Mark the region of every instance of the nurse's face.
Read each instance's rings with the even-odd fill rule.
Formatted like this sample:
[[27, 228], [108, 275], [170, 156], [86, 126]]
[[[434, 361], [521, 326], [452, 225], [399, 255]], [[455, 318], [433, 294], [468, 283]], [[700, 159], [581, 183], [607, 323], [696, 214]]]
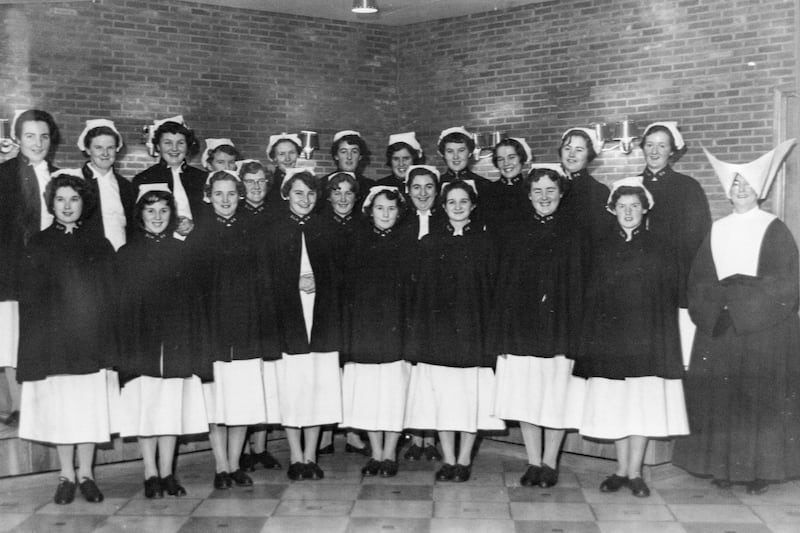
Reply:
[[379, 194], [373, 201], [371, 212], [374, 224], [376, 228], [383, 230], [389, 229], [396, 224], [399, 214], [399, 208], [396, 200], [390, 200], [383, 194]]
[[185, 160], [188, 150], [188, 146], [186, 138], [182, 133], [165, 133], [161, 135], [158, 145], [158, 149], [161, 157], [168, 166], [173, 167], [179, 167]]
[[638, 195], [632, 194], [630, 195], [623, 195], [619, 197], [614, 207], [614, 211], [616, 215], [620, 227], [629, 232], [640, 226], [644, 215], [648, 212], [644, 207]]
[[539, 180], [531, 184], [531, 189], [529, 193], [529, 198], [537, 214], [541, 216], [547, 216], [555, 212], [559, 205], [562, 194], [557, 183], [547, 176], [542, 176]]
[[330, 194], [329, 200], [335, 213], [342, 217], [349, 215], [353, 210], [355, 203], [355, 194], [350, 183], [346, 181], [341, 181], [336, 189], [332, 190]]
[[317, 198], [317, 193], [300, 180], [296, 179], [292, 184], [288, 194], [289, 209], [296, 215], [302, 217], [310, 214], [314, 208]]
[[165, 200], [159, 200], [155, 202], [144, 206], [141, 214], [144, 227], [147, 231], [153, 234], [159, 234], [164, 232], [169, 225], [171, 213], [170, 207]]
[[213, 183], [210, 196], [211, 201], [215, 214], [225, 218], [230, 218], [235, 212], [238, 206], [239, 194], [236, 181], [232, 179], [217, 181]]
[[406, 147], [393, 153], [390, 160], [393, 174], [396, 178], [403, 179], [408, 168], [413, 162], [413, 156]]
[[54, 218], [63, 225], [68, 227], [77, 223], [81, 216], [83, 207], [83, 200], [79, 193], [71, 187], [59, 187], [54, 194], [53, 205]]
[[259, 170], [258, 172], [245, 174], [242, 180], [245, 187], [245, 198], [250, 204], [256, 207], [260, 206], [264, 201], [269, 189], [268, 182], [263, 171]]
[[278, 167], [285, 171], [288, 168], [295, 168], [298, 156], [297, 146], [291, 141], [285, 140], [277, 143], [274, 148], [275, 159], [274, 160]]
[[104, 174], [109, 171], [115, 162], [117, 145], [115, 137], [108, 135], [99, 135], [92, 138], [87, 149], [91, 164]]
[[20, 153], [29, 159], [31, 163], [39, 163], [47, 157], [50, 147], [51, 142], [49, 125], [43, 121], [26, 121], [22, 123], [20, 134]]
[[413, 176], [409, 190], [409, 195], [415, 208], [420, 211], [428, 211], [434, 203], [436, 196], [436, 182], [434, 176], [427, 174]]
[[644, 141], [643, 151], [648, 169], [655, 173], [666, 167], [669, 162], [669, 157], [673, 154], [671, 137], [665, 131], [657, 131], [647, 135]]
[[588, 158], [589, 152], [586, 141], [583, 137], [574, 135], [567, 138], [560, 149], [560, 161], [565, 170], [571, 173], [577, 172], [585, 168], [588, 164]]
[[742, 176], [738, 175], [735, 178], [731, 188], [730, 194], [735, 213], [744, 213], [758, 206], [758, 196], [756, 192]]
[[496, 156], [497, 166], [502, 176], [508, 179], [518, 176], [522, 171], [522, 163], [520, 158], [513, 146], [502, 145], [497, 149]]
[[338, 170], [343, 171], [355, 172], [356, 169], [362, 157], [358, 145], [342, 142], [339, 146], [335, 158], [338, 166]]
[[467, 192], [461, 189], [453, 189], [446, 192], [445, 211], [451, 223], [464, 223], [469, 221], [470, 216], [475, 207]]
[[443, 157], [444, 157], [447, 167], [454, 172], [457, 172], [467, 167], [470, 155], [466, 143], [454, 143], [450, 142], [445, 144]]
[[236, 171], [235, 156], [219, 150], [217, 150], [212, 157], [210, 164], [212, 172], [225, 170]]

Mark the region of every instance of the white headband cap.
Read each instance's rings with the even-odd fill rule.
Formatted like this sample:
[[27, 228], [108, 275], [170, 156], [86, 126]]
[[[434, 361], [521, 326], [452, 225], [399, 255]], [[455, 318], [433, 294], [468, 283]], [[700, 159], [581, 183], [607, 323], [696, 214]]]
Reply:
[[731, 199], [731, 189], [736, 176], [740, 174], [755, 191], [760, 199], [766, 198], [770, 188], [785, 158], [796, 143], [796, 139], [790, 139], [781, 143], [774, 149], [755, 160], [744, 164], [735, 164], [723, 162], [712, 155], [703, 147], [705, 153], [721, 183], [727, 197]]
[[556, 163], [533, 163], [530, 169], [529, 174], [537, 169], [544, 169], [549, 170], [555, 172], [565, 178], [569, 178], [561, 165]]
[[233, 147], [235, 146], [232, 140], [227, 138], [209, 138], [205, 140], [206, 146], [201, 156], [201, 161], [204, 167], [205, 168], [210, 171], [211, 167], [207, 160], [210, 154], [210, 152], [221, 146], [225, 146], [225, 145]]
[[642, 135], [642, 140], [647, 136], [650, 129], [654, 127], [659, 126], [666, 128], [672, 135], [677, 150], [682, 150], [685, 145], [684, 139], [681, 133], [679, 132], [676, 121], [663, 121], [659, 122], [655, 122], [648, 125], [645, 129]]
[[456, 126], [458, 127], [453, 127], [442, 130], [437, 141], [437, 147], [441, 142], [444, 137], [453, 133], [458, 133], [462, 134], [471, 139], [473, 138], [471, 133], [466, 130], [463, 126]]
[[[204, 185], [208, 186], [212, 177], [219, 172], [223, 172], [230, 175], [230, 176], [234, 177], [237, 182], [242, 182], [237, 172], [231, 170], [223, 169], [225, 170], [213, 171], [209, 172]], [[203, 201], [206, 203], [211, 203], [211, 199], [205, 191], [205, 187], [204, 190]]]
[[[362, 212], [367, 213], [369, 208], [372, 204], [376, 196], [382, 192], [388, 191], [393, 192], [399, 193], [398, 188], [393, 186], [377, 185], [371, 188], [362, 205]], [[402, 195], [399, 195], [400, 201], [398, 202], [402, 202]]]
[[474, 179], [459, 179], [452, 181], [448, 182], [442, 185], [441, 196], [443, 199], [446, 195], [446, 191], [455, 183], [462, 182], [468, 185], [474, 192], [478, 196], [477, 188]]
[[407, 132], [403, 133], [399, 133], [390, 135], [389, 140], [387, 146], [390, 146], [396, 143], [400, 143], [401, 142], [407, 144], [413, 148], [417, 153], [418, 158], [422, 156], [423, 152], [421, 146], [417, 140], [414, 132]]
[[188, 127], [185, 122], [183, 115], [178, 115], [164, 119], [154, 120], [150, 132], [150, 134], [147, 145], [148, 143], [152, 147], [155, 139], [155, 133], [160, 126], [168, 122], [174, 122], [179, 124], [185, 127]]
[[343, 130], [334, 134], [333, 139], [333, 143], [335, 143], [341, 138], [349, 135], [353, 135], [357, 136], [361, 139], [361, 135], [358, 131], [350, 130]]
[[579, 131], [586, 134], [589, 138], [591, 142], [593, 148], [595, 152], [598, 156], [600, 155], [603, 147], [603, 143], [598, 139], [596, 131], [590, 128], [582, 127], [574, 127], [568, 129], [563, 133], [561, 137], [562, 141], [568, 137], [571, 132], [575, 131]]
[[52, 173], [51, 178], [55, 178], [61, 176], [69, 176], [84, 179], [83, 173], [81, 168], [61, 168]]
[[271, 135], [266, 149], [266, 153], [269, 157], [269, 154], [275, 145], [284, 140], [292, 142], [297, 145], [299, 151], [302, 149], [302, 142], [297, 134], [289, 134], [284, 132], [277, 135]]
[[358, 181], [357, 180], [355, 173], [348, 171], [337, 171], [328, 175], [326, 181], [328, 182], [335, 177], [342, 174], [349, 176], [354, 180]]
[[13, 119], [12, 119], [10, 132], [9, 133], [10, 136], [14, 141], [19, 142], [19, 140], [16, 136], [15, 129], [16, 131], [16, 125], [18, 120], [20, 116], [29, 109], [24, 109], [22, 110], [15, 110]]
[[87, 148], [85, 144], [85, 139], [88, 132], [92, 129], [105, 126], [115, 132], [118, 137], [119, 142], [115, 150], [119, 152], [123, 145], [122, 136], [116, 127], [113, 121], [106, 119], [87, 119], [83, 130], [79, 136], [77, 142], [77, 147], [82, 151], [87, 151]]
[[137, 196], [136, 203], [138, 203], [144, 195], [150, 192], [156, 191], [160, 191], [172, 194], [169, 188], [167, 183], [161, 183], [143, 184], [139, 186], [138, 194]]
[[245, 164], [252, 163], [258, 163], [262, 165], [263, 167], [263, 165], [259, 160], [253, 159], [244, 159], [242, 160], [238, 160], [235, 162], [237, 174], [241, 173], [242, 169], [242, 168]]
[[518, 137], [513, 137], [508, 139], [515, 141], [520, 144], [523, 149], [525, 153], [527, 162], [533, 162], [533, 156], [532, 151], [530, 147], [524, 138]]
[[655, 204], [654, 199], [651, 193], [644, 185], [642, 176], [633, 176], [631, 177], [623, 178], [612, 183], [611, 190], [606, 205], [606, 209], [614, 215], [614, 211], [609, 207], [608, 207], [616, 190], [623, 186], [639, 188], [643, 190], [649, 204], [649, 209], [653, 208]]
[[291, 178], [297, 174], [305, 172], [314, 177], [314, 173], [311, 168], [301, 167], [296, 167], [292, 168], [286, 168], [285, 173], [280, 186], [281, 196], [285, 201], [289, 197], [283, 196], [283, 187]]

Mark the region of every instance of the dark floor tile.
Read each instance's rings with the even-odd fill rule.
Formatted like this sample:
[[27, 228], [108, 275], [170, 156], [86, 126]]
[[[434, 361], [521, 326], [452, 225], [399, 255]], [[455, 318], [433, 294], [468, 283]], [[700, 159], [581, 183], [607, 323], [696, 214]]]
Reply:
[[433, 493], [433, 487], [421, 485], [394, 485], [364, 484], [361, 489], [357, 499], [366, 500], [422, 500], [431, 501]]
[[585, 503], [586, 501], [582, 490], [577, 488], [559, 488], [553, 487], [545, 489], [536, 487], [508, 487], [507, 490], [510, 502], [543, 502], [566, 503]]
[[183, 526], [178, 533], [218, 533], [223, 530], [226, 533], [250, 533], [259, 532], [267, 522], [267, 518], [261, 518], [251, 517], [247, 518], [239, 517], [191, 517]]
[[542, 521], [516, 521], [516, 533], [600, 533], [600, 530], [594, 522], [564, 522]]
[[98, 486], [106, 498], [122, 498], [129, 499], [134, 497], [143, 490], [143, 482], [136, 483], [130, 482], [98, 481]]
[[689, 533], [771, 533], [772, 530], [764, 524], [740, 523], [712, 523], [704, 522], [702, 523], [682, 523], [683, 528]]
[[428, 533], [430, 526], [430, 520], [420, 518], [416, 519], [410, 518], [377, 518], [355, 517], [350, 519], [348, 524], [347, 533], [373, 533], [379, 531], [395, 533]]
[[289, 484], [257, 484], [250, 487], [232, 487], [231, 489], [219, 490], [214, 490], [208, 497], [208, 499], [281, 499]]

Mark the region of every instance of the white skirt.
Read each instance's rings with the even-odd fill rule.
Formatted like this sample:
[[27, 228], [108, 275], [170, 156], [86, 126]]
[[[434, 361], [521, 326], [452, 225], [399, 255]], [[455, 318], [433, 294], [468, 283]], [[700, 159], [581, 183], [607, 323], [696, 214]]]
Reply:
[[259, 357], [245, 360], [217, 361], [213, 363], [214, 382], [204, 384], [203, 388], [208, 423], [234, 426], [264, 424], [267, 420], [266, 403], [262, 373], [263, 362]]
[[19, 337], [19, 310], [17, 301], [2, 301], [0, 304], [0, 367], [11, 367], [16, 368]]
[[262, 370], [262, 374], [265, 398], [266, 408], [266, 424], [281, 424], [282, 422], [280, 407], [278, 381], [278, 374], [279, 360], [263, 361]]
[[452, 431], [475, 432], [479, 430], [501, 430], [505, 428], [503, 420], [492, 415], [494, 396], [494, 373], [490, 368], [478, 367], [461, 368], [419, 363], [412, 367], [404, 426], [411, 429], [430, 429], [444, 431]]
[[162, 378], [147, 376], [140, 376], [126, 384], [122, 389], [120, 397], [120, 433], [122, 437], [141, 436], [181, 435], [203, 433], [209, 431], [202, 385], [197, 375], [187, 378]]
[[371, 431], [388, 431], [401, 432], [404, 427], [404, 415], [411, 370], [411, 364], [402, 360], [390, 363], [374, 364], [347, 363], [344, 368], [342, 380], [343, 410], [343, 420], [341, 426], [350, 427]]
[[323, 353], [313, 352], [308, 354], [289, 355], [284, 353], [277, 366], [278, 374], [277, 380], [282, 423], [284, 426], [297, 428], [340, 423], [342, 419], [342, 394], [338, 352], [329, 352]]
[[[111, 418], [117, 414], [111, 412], [109, 397], [109, 383], [108, 372], [104, 369], [91, 374], [50, 376], [43, 380], [22, 382], [21, 395], [19, 437], [24, 439], [59, 444], [101, 443], [110, 441], [111, 429]], [[110, 394], [118, 395], [118, 388]]]
[[579, 430], [582, 435], [594, 438], [615, 440], [634, 435], [650, 437], [664, 437], [690, 434], [681, 379], [665, 379], [651, 376], [617, 380], [602, 378], [591, 378], [587, 380], [583, 417]]
[[502, 419], [522, 421], [544, 427], [558, 429], [577, 428], [581, 423], [586, 380], [572, 375], [574, 361], [562, 355], [550, 358], [510, 355], [498, 356], [495, 382], [496, 388], [494, 415]]

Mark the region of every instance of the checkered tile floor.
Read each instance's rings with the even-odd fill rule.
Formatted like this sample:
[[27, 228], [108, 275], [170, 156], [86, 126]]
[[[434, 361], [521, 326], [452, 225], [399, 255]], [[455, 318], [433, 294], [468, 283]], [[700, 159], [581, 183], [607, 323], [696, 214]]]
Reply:
[[88, 504], [78, 495], [72, 505], [60, 506], [51, 502], [56, 483], [56, 473], [0, 479], [0, 531], [61, 532], [314, 532], [506, 532], [569, 533], [586, 532], [795, 533], [800, 531], [800, 481], [773, 486], [762, 496], [747, 496], [741, 486], [723, 491], [668, 465], [651, 470], [652, 497], [638, 500], [625, 490], [609, 495], [598, 491], [599, 482], [613, 470], [613, 462], [563, 454], [560, 483], [552, 489], [520, 488], [518, 479], [526, 467], [522, 447], [485, 440], [473, 466], [473, 479], [464, 484], [438, 483], [433, 480], [437, 463], [401, 461], [397, 478], [361, 478], [360, 470], [366, 458], [343, 452], [344, 442], [337, 439], [337, 453], [320, 459], [326, 474], [325, 480], [289, 482], [284, 474], [289, 455], [284, 441], [270, 441], [270, 451], [284, 463], [284, 471], [258, 470], [252, 474], [255, 486], [216, 492], [212, 487], [214, 468], [210, 452], [189, 453], [179, 458], [178, 477], [189, 493], [185, 498], [144, 499], [140, 461], [97, 467], [96, 480], [107, 498], [101, 504]]

